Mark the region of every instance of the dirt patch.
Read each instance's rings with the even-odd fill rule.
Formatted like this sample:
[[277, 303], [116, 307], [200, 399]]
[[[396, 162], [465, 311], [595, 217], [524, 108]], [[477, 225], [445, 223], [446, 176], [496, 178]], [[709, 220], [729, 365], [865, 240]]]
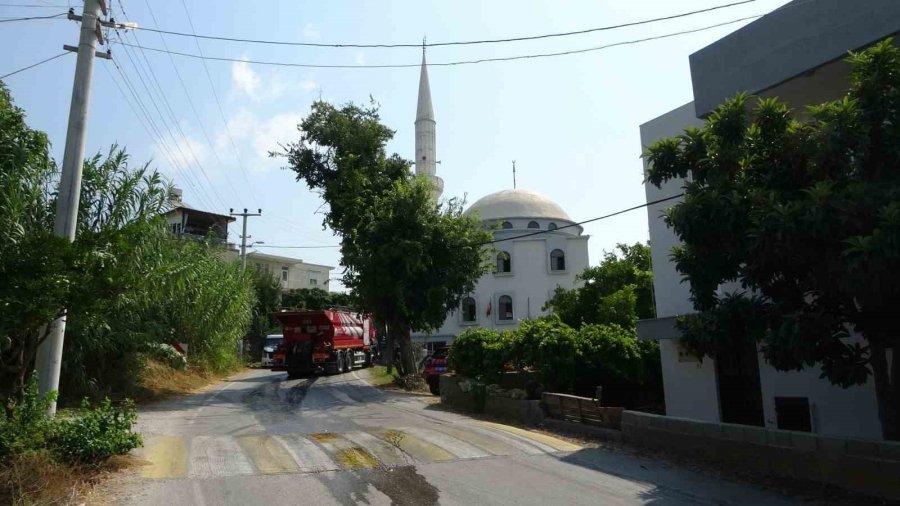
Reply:
[[0, 503], [12, 505], [55, 504], [67, 505], [72, 504], [106, 504], [104, 489], [107, 480], [117, 472], [137, 465], [139, 459], [129, 456], [115, 456], [100, 464], [71, 466], [57, 462], [46, 452], [31, 452], [6, 458], [0, 465]]

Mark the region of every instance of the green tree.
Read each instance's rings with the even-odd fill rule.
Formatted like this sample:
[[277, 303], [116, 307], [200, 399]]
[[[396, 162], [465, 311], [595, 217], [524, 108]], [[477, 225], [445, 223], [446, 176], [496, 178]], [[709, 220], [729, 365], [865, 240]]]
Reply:
[[633, 245], [618, 244], [616, 248], [620, 254], [606, 252], [599, 266], [586, 268], [577, 278], [583, 285], [569, 291], [558, 286], [552, 298], [546, 303], [544, 309], [549, 309], [559, 316], [563, 322], [576, 329], [586, 324], [616, 324], [626, 328], [634, 328], [637, 319], [651, 318], [655, 316], [652, 287], [652, 274], [650, 258], [650, 249], [646, 244], [637, 243]]
[[[822, 376], [843, 388], [873, 380], [885, 439], [900, 440], [900, 343], [900, 326], [895, 317], [896, 303], [900, 298], [900, 51], [889, 39], [848, 58], [851, 68], [849, 93], [841, 99], [808, 108], [798, 120], [787, 106], [773, 99], [758, 100], [753, 108], [744, 94], [720, 106], [700, 129], [688, 129], [682, 136], [659, 141], [648, 149], [649, 179], [653, 184], [686, 177], [684, 201], [667, 211], [666, 220], [683, 243], [672, 252], [674, 263], [691, 285], [692, 300], [698, 314], [680, 321], [685, 341], [698, 352], [714, 356], [730, 346], [728, 339], [761, 341], [765, 359], [779, 370], [798, 370], [805, 367], [821, 367]], [[746, 291], [720, 297], [717, 291], [721, 284], [738, 281]], [[724, 335], [722, 328], [742, 328], [734, 335]], [[887, 351], [894, 349], [893, 366], [888, 367]], [[862, 341], [849, 339], [854, 331]]]
[[289, 168], [313, 190], [319, 192], [329, 207], [323, 222], [341, 235], [342, 264], [347, 267], [342, 282], [353, 291], [363, 310], [372, 311], [378, 320], [383, 321], [400, 346], [404, 374], [414, 373], [416, 369], [410, 338], [411, 331], [426, 331], [441, 326], [449, 310], [456, 309], [462, 296], [474, 289], [475, 282], [486, 270], [485, 251], [481, 245], [490, 240], [490, 234], [473, 218], [462, 215], [462, 202], [453, 198], [441, 205], [430, 200], [431, 186], [427, 181], [410, 175], [410, 162], [395, 154], [388, 156], [384, 147], [395, 133], [380, 122], [377, 106], [361, 107], [351, 104], [338, 108], [319, 100], [299, 126], [301, 140], [286, 146], [281, 154], [286, 156]]
[[260, 354], [266, 337], [270, 333], [280, 327], [273, 314], [282, 304], [283, 298], [281, 284], [277, 279], [268, 272], [262, 269], [248, 269], [253, 281], [256, 302], [253, 308], [251, 324], [248, 333], [252, 353], [256, 356]]
[[303, 288], [299, 289], [293, 289], [283, 296], [283, 306], [292, 308], [314, 310], [319, 310], [331, 307], [352, 307], [355, 305], [352, 294], [339, 292], [330, 292], [320, 288]]

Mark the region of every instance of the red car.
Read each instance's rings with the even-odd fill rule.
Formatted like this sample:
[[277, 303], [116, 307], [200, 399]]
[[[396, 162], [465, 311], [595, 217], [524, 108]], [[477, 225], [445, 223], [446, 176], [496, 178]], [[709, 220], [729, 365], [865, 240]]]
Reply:
[[423, 376], [429, 387], [430, 391], [433, 395], [440, 395], [440, 377], [448, 371], [448, 363], [447, 359], [449, 347], [443, 347], [435, 349], [431, 356], [426, 359], [424, 365]]

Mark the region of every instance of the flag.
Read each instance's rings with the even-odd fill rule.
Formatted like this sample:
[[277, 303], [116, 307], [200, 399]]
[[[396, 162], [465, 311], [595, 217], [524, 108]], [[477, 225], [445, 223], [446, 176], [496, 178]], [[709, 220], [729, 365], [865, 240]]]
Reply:
[[489, 302], [488, 306], [487, 307], [486, 316], [491, 316], [492, 310], [492, 302]]

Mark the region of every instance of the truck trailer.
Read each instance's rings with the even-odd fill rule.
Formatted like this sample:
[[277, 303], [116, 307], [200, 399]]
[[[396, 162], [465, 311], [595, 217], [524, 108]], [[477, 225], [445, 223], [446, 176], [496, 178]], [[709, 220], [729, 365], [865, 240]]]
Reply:
[[329, 374], [339, 374], [350, 371], [355, 367], [369, 367], [373, 362], [377, 352], [375, 326], [370, 316], [342, 309], [283, 311], [274, 313], [274, 317], [280, 322], [284, 339], [273, 355], [272, 371], [286, 371], [290, 379], [306, 374], [324, 373]]

